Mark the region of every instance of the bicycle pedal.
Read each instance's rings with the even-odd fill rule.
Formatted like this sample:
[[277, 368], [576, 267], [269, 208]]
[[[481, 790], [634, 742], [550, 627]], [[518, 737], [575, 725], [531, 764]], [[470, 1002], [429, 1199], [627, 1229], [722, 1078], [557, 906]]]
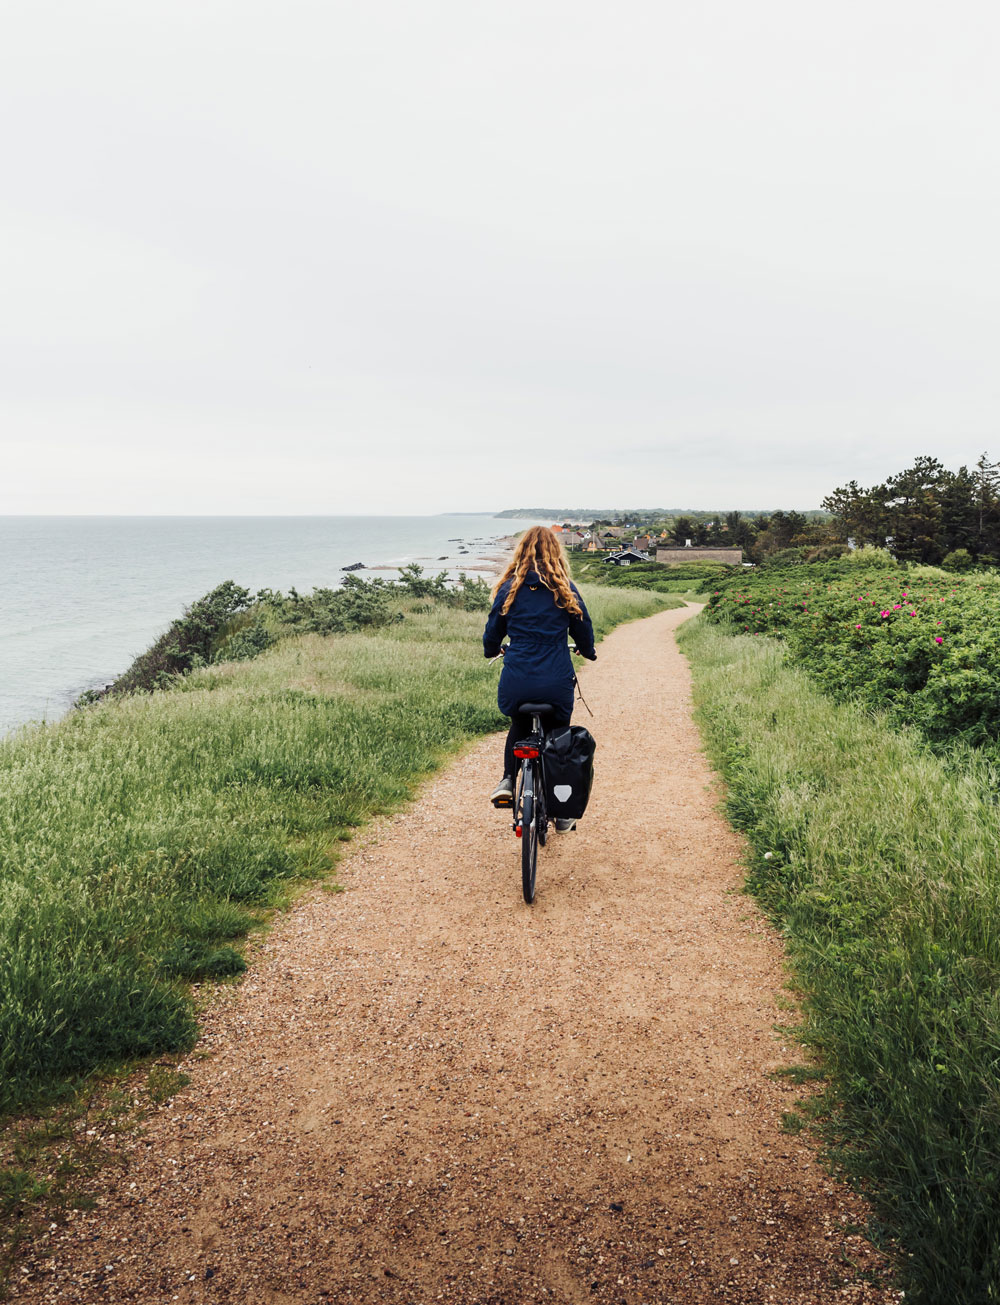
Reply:
[[492, 800], [494, 807], [498, 809], [505, 808], [512, 808], [514, 804], [512, 795], [504, 795]]

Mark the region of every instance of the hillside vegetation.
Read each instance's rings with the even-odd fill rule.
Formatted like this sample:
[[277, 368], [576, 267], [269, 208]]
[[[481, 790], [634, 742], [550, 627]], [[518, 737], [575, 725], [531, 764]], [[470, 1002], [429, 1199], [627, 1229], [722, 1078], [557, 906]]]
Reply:
[[[336, 861], [338, 844], [366, 819], [403, 803], [418, 782], [464, 741], [504, 724], [494, 702], [498, 670], [481, 656], [482, 614], [418, 576], [428, 593], [370, 587], [268, 598], [254, 608], [222, 612], [222, 624], [192, 652], [196, 640], [167, 639], [143, 665], [163, 687], [149, 693], [115, 693], [51, 726], [30, 729], [0, 745], [0, 1113], [39, 1100], [94, 1069], [189, 1044], [196, 1033], [190, 981], [238, 974], [245, 963], [235, 943], [304, 878], [326, 874]], [[668, 603], [656, 595], [593, 589], [586, 594], [599, 636], [621, 621], [659, 611]], [[246, 653], [247, 633], [259, 629], [249, 661], [216, 661], [212, 644]], [[374, 607], [376, 618], [345, 632], [342, 625]], [[172, 668], [185, 657], [195, 665], [185, 675]]]
[[721, 580], [709, 598], [706, 617], [728, 629], [753, 636], [768, 635], [782, 640], [791, 662], [802, 667], [819, 687], [840, 701], [850, 700], [887, 715], [895, 724], [913, 724], [938, 748], [959, 740], [997, 752], [1000, 736], [1000, 578], [987, 573], [951, 575], [931, 567], [902, 567], [874, 549], [870, 559], [856, 554], [857, 561], [787, 568], [767, 568]]
[[1000, 582], [990, 573], [951, 575], [931, 567], [902, 566], [882, 552], [867, 551], [842, 561], [733, 575], [718, 585], [703, 616], [679, 635], [694, 667], [697, 702], [707, 738], [727, 781], [727, 812], [751, 842], [749, 886], [782, 927], [804, 997], [806, 1042], [816, 1048], [829, 1081], [825, 1130], [834, 1155], [875, 1202], [883, 1236], [895, 1245], [908, 1301], [969, 1303], [1000, 1300], [1000, 932], [998, 760], [1000, 721], [996, 690], [1000, 659]]

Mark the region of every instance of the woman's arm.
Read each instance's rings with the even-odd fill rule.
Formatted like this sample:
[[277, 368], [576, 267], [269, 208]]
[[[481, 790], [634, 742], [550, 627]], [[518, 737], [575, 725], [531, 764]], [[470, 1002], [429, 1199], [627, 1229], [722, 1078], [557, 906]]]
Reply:
[[596, 660], [595, 642], [592, 622], [584, 602], [575, 584], [571, 584], [571, 588], [579, 603], [582, 615], [578, 617], [570, 615], [569, 620], [569, 626], [570, 634], [581, 654], [590, 660]]
[[502, 609], [507, 591], [506, 585], [497, 593], [487, 620], [483, 636], [484, 656], [488, 658], [496, 657], [500, 652], [503, 639], [507, 632], [507, 618]]

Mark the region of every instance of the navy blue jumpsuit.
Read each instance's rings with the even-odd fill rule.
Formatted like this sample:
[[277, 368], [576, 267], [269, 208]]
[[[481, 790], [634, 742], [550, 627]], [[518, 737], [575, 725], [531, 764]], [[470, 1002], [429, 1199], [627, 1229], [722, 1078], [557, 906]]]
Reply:
[[596, 658], [592, 623], [576, 585], [570, 585], [583, 614], [576, 618], [556, 605], [554, 593], [543, 584], [533, 569], [527, 575], [508, 612], [501, 612], [512, 582], [506, 581], [498, 591], [486, 623], [483, 639], [485, 657], [496, 657], [506, 634], [510, 639], [498, 687], [498, 706], [512, 720], [505, 750], [505, 775], [514, 775], [513, 744], [530, 732], [531, 720], [517, 709], [525, 702], [548, 702], [554, 707], [553, 721], [567, 725], [571, 718], [574, 700], [574, 673], [567, 632], [571, 635], [581, 653], [590, 659]]

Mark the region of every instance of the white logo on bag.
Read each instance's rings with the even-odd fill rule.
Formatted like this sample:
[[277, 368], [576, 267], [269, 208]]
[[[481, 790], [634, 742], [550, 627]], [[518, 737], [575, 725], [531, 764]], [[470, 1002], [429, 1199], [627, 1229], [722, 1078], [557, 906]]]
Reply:
[[558, 801], [565, 802], [569, 799], [572, 793], [572, 786], [563, 784], [554, 786], [553, 792]]

